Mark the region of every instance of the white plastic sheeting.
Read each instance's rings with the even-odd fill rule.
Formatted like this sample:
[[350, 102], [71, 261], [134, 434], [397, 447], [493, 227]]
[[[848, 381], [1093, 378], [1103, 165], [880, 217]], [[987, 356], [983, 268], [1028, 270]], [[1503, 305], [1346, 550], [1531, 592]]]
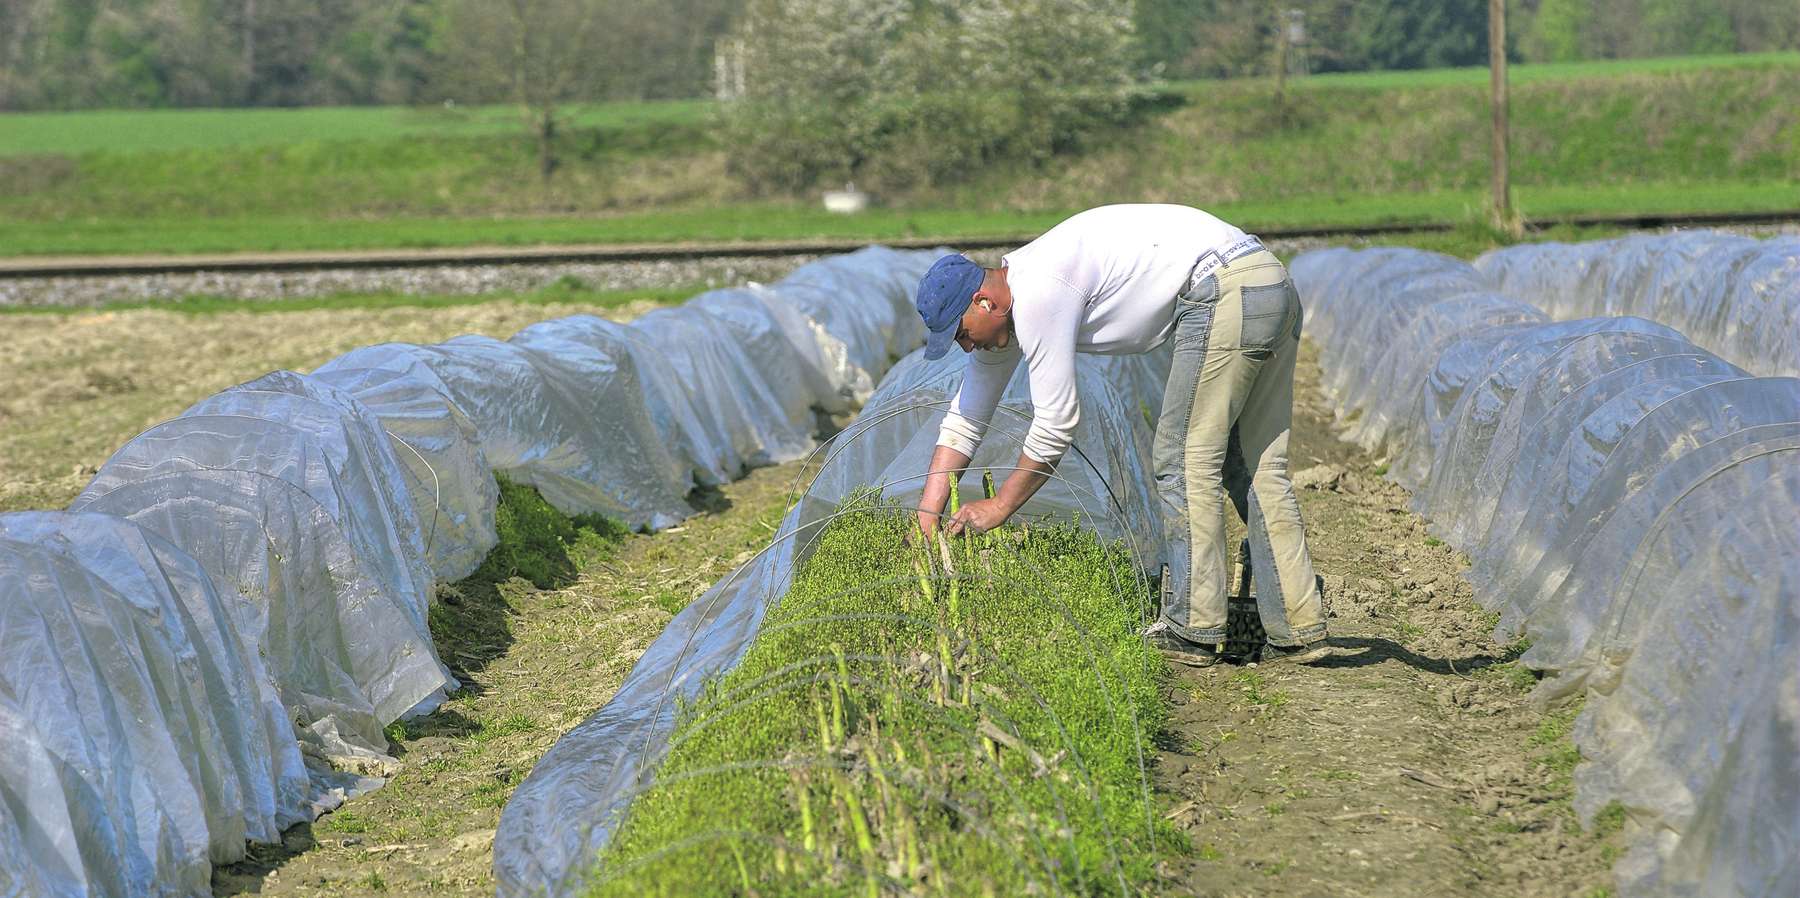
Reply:
[[416, 369], [404, 371], [354, 367], [354, 354], [337, 359], [313, 373], [313, 379], [345, 391], [374, 414], [395, 445], [394, 453], [407, 475], [407, 488], [424, 537], [424, 550], [432, 572], [440, 583], [458, 580], [473, 572], [498, 541], [493, 522], [499, 494], [491, 469], [480, 450], [478, 431], [461, 408]]
[[[767, 549], [715, 585], [677, 616], [644, 654], [610, 702], [559, 740], [515, 791], [502, 816], [495, 842], [495, 871], [502, 896], [577, 893], [634, 795], [649, 783], [664, 752], [680, 702], [691, 699], [706, 682], [733, 667], [756, 635], [765, 614], [783, 595], [819, 528], [854, 490], [872, 485], [901, 502], [918, 497], [941, 419], [959, 381], [964, 361], [958, 354], [932, 363], [916, 352], [894, 366], [854, 423], [818, 450], [819, 470]], [[1024, 516], [1079, 517], [1101, 532], [1124, 540], [1145, 558], [1161, 544], [1160, 520], [1149, 456], [1153, 426], [1145, 415], [1159, 406], [1168, 364], [1166, 353], [1122, 358], [1078, 357], [1077, 375], [1083, 409], [1072, 447], [1054, 476], [1019, 513]], [[1017, 463], [1031, 414], [1023, 365], [1007, 391], [971, 468], [989, 468], [999, 480]], [[964, 476], [964, 495], [981, 488], [978, 474]]]
[[[1746, 296], [1742, 274], [1777, 245], [1718, 238], [1659, 254], [1660, 239], [1639, 240], [1628, 259], [1595, 247], [1502, 252], [1538, 260], [1518, 266], [1508, 283], [1554, 292], [1564, 284], [1608, 285], [1599, 297], [1552, 307], [1559, 315], [1631, 310], [1663, 316], [1664, 324], [1633, 317], [1600, 317], [1549, 323], [1482, 283], [1478, 272], [1455, 259], [1409, 250], [1305, 253], [1291, 266], [1305, 296], [1339, 413], [1365, 447], [1398, 457], [1391, 475], [1415, 492], [1415, 504], [1437, 532], [1471, 556], [1478, 600], [1501, 612], [1502, 633], [1524, 632], [1535, 640], [1523, 660], [1547, 673], [1538, 697], [1588, 696], [1578, 727], [1577, 809], [1587, 818], [1617, 800], [1631, 821], [1632, 849], [1614, 872], [1628, 895], [1800, 895], [1800, 625], [1800, 379], [1753, 376], [1666, 326], [1684, 307], [1652, 299], [1676, 291], [1670, 284], [1715, 281], [1739, 285], [1721, 296]], [[1761, 313], [1735, 315], [1715, 304], [1721, 346], [1755, 345], [1737, 328], [1769, 320]], [[1791, 323], [1762, 344], [1777, 347], [1794, 334]], [[1563, 252], [1574, 274], [1546, 268]]]
[[[242, 467], [179, 469], [133, 478], [79, 498], [72, 509], [120, 515], [172, 541], [196, 559], [215, 583], [229, 584], [242, 595], [253, 615], [247, 627], [262, 648], [300, 736], [326, 757], [377, 758], [388, 752], [383, 727], [423, 702], [456, 687], [456, 682], [437, 660], [422, 610], [394, 587], [377, 552], [346, 527], [344, 515], [358, 512], [326, 487], [296, 484], [275, 467], [323, 468], [323, 453], [316, 442], [274, 422], [200, 416], [157, 427], [120, 451], [129, 454], [177, 448], [163, 441], [179, 439], [182, 452], [243, 452]], [[206, 432], [218, 423], [232, 427], [230, 432]]]
[[722, 482], [752, 465], [788, 460], [810, 449], [813, 406], [842, 413], [856, 400], [855, 380], [923, 339], [910, 308], [912, 287], [935, 255], [873, 249], [801, 268], [792, 286], [716, 291], [691, 308], [653, 313], [631, 326], [582, 315], [541, 323], [505, 342], [471, 335], [433, 346], [387, 344], [356, 350], [307, 375], [281, 371], [218, 394], [133, 439], [110, 459], [68, 512], [0, 516], [0, 629], [32, 636], [0, 642], [0, 648], [0, 894], [194, 894], [209, 890], [209, 864], [241, 858], [246, 838], [263, 841], [376, 782], [323, 769], [319, 759], [380, 766], [386, 759], [385, 723], [433, 706], [456, 682], [436, 657], [427, 622], [434, 583], [470, 573], [494, 544], [495, 469], [535, 485], [564, 512], [602, 512], [633, 526], [663, 526], [693, 513], [683, 499], [693, 484]]
[[669, 526], [691, 514], [683, 499], [693, 480], [669, 451], [645, 404], [645, 391], [629, 351], [605, 329], [565, 324], [553, 330], [538, 324], [532, 347], [481, 336], [462, 336], [437, 345], [383, 344], [357, 350], [327, 364], [410, 372], [443, 392], [474, 422], [482, 453], [493, 469], [537, 488], [549, 503], [568, 514], [601, 513], [634, 528]]
[[[865, 403], [892, 362], [920, 344], [925, 336], [923, 324], [913, 304], [914, 291], [923, 271], [917, 268], [916, 260], [923, 257], [927, 266], [936, 254], [898, 251], [882, 247], [869, 247], [851, 254], [831, 257], [802, 266], [768, 289], [806, 319], [825, 365], [825, 377], [838, 407], [845, 408]], [[845, 302], [846, 297], [872, 291], [887, 298], [888, 302]]]
[[849, 412], [854, 407], [837, 392], [828, 374], [825, 356], [806, 317], [767, 287], [751, 286], [710, 291], [688, 301], [684, 307], [705, 312], [724, 323], [765, 381], [782, 387], [778, 393], [791, 420], [803, 422], [811, 420], [813, 408], [829, 413]]
[[[1573, 520], [1597, 522], [1567, 541], [1559, 541], [1543, 551], [1531, 569], [1502, 585], [1501, 602], [1517, 617], [1528, 615], [1519, 625], [1533, 633], [1533, 644], [1523, 659], [1532, 666], [1556, 674], [1538, 687], [1547, 699], [1576, 693], [1587, 684], [1586, 671], [1594, 665], [1602, 643], [1593, 637], [1604, 625], [1609, 632], [1618, 632], [1622, 621], [1612, 619], [1615, 586], [1621, 582], [1639, 546], [1663, 511], [1711, 475], [1766, 452], [1783, 451], [1800, 443], [1800, 423], [1749, 426], [1712, 439], [1697, 439], [1691, 449], [1648, 470], [1626, 470], [1620, 465], [1602, 474], [1603, 485], [1570, 514]], [[1539, 609], [1557, 609], [1557, 614], [1535, 612]], [[1630, 488], [1612, 485], [1614, 481], [1633, 484]]]
[[1620, 801], [1634, 818], [1655, 820], [1655, 826], [1619, 864], [1618, 877], [1633, 893], [1760, 896], [1800, 894], [1800, 859], [1794, 857], [1800, 822], [1800, 757], [1794, 752], [1800, 719], [1800, 531], [1800, 449], [1759, 451], [1709, 473], [1663, 511], [1639, 543], [1613, 593], [1607, 619], [1597, 631], [1599, 669], [1589, 677], [1589, 706], [1574, 735], [1587, 763], [1576, 769], [1577, 810], [1588, 819], [1608, 801]]
[[[379, 561], [395, 595], [403, 596], [423, 624], [434, 580], [424, 545], [424, 532], [414, 506], [400, 456], [413, 454], [387, 431], [379, 418], [348, 393], [307, 375], [280, 370], [206, 398], [182, 413], [181, 418], [204, 416], [237, 416], [279, 423], [315, 437], [327, 453], [338, 486], [352, 506], [337, 511], [368, 548], [365, 554]], [[108, 473], [102, 470], [84, 493], [99, 493]]]
[[[746, 468], [786, 462], [803, 456], [813, 448], [814, 419], [809, 410], [781, 397], [788, 384], [767, 380], [724, 321], [692, 305], [649, 311], [630, 324], [657, 353], [663, 365], [695, 407], [706, 433], [711, 459], [722, 466], [727, 477], [734, 480]], [[687, 389], [688, 385], [708, 385], [702, 389]]]
[[1642, 235], [1576, 244], [1547, 243], [1522, 245], [1491, 251], [1473, 263], [1503, 290], [1537, 305], [1558, 318], [1594, 315], [1637, 315], [1667, 324], [1724, 358], [1758, 375], [1800, 375], [1800, 237], [1788, 236], [1762, 240], [1710, 231], [1691, 231], [1652, 236]]
[[272, 842], [287, 825], [307, 819], [308, 776], [253, 640], [244, 638], [239, 597], [220, 593], [199, 565], [168, 542], [120, 518], [106, 515], [34, 512], [0, 515], [0, 632], [7, 634], [0, 667], [0, 859], [0, 893], [11, 895], [112, 894], [182, 894], [208, 891], [211, 863], [241, 859], [246, 838]]
[[[347, 394], [304, 375], [279, 372], [204, 399], [179, 417], [136, 436], [107, 461], [70, 508], [119, 514], [177, 541], [218, 581], [230, 583], [264, 613], [254, 631], [271, 652], [271, 665], [304, 734], [328, 757], [386, 756], [385, 723], [458, 685], [436, 659], [427, 622], [432, 583], [420, 525], [389, 438], [374, 415]], [[223, 539], [226, 521], [239, 528]]]

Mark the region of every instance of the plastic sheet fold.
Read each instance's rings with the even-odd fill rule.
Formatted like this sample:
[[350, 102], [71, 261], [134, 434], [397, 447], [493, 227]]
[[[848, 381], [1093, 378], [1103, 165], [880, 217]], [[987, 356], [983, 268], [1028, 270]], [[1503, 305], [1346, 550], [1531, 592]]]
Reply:
[[[364, 555], [382, 565], [394, 591], [413, 605], [423, 625], [435, 581], [426, 554], [423, 527], [416, 513], [399, 455], [411, 453], [386, 431], [379, 418], [349, 394], [307, 375], [281, 370], [210, 396], [184, 411], [178, 420], [200, 416], [238, 416], [277, 423], [309, 435], [328, 456], [333, 490], [308, 490], [329, 503], [331, 492], [341, 496], [346, 506], [338, 509], [340, 517], [365, 547]], [[118, 473], [125, 459], [117, 454], [84, 493], [98, 492], [107, 478]], [[213, 467], [209, 460], [188, 456], [180, 446], [159, 461], [176, 465], [191, 460], [199, 467]], [[320, 471], [309, 471], [302, 479], [317, 486]], [[157, 463], [140, 457], [146, 468]]]
[[473, 572], [498, 541], [493, 522], [499, 493], [491, 470], [479, 447], [479, 433], [464, 411], [417, 369], [404, 371], [355, 367], [354, 354], [336, 359], [312, 373], [315, 379], [347, 392], [374, 414], [396, 447], [394, 453], [406, 474], [406, 484], [423, 536], [426, 559], [438, 582], [453, 582]]
[[[345, 394], [302, 375], [280, 372], [202, 400], [180, 417], [141, 433], [107, 461], [70, 508], [108, 512], [131, 518], [187, 547], [213, 576], [281, 610], [268, 619], [278, 624], [292, 615], [316, 616], [321, 622], [355, 618], [356, 627], [338, 633], [314, 632], [307, 640], [285, 640], [285, 628], [254, 630], [270, 637], [271, 663], [292, 710], [310, 719], [305, 727], [324, 754], [347, 757], [384, 756], [388, 747], [381, 727], [422, 703], [438, 701], [458, 683], [436, 659], [428, 624], [432, 577], [418, 520], [388, 436], [373, 415]], [[221, 519], [253, 517], [269, 506], [259, 491], [289, 492], [283, 506], [299, 516], [265, 521], [262, 542], [205, 538]], [[332, 526], [301, 533], [301, 520], [327, 518]], [[372, 656], [398, 654], [407, 661], [372, 660]], [[308, 563], [328, 566], [320, 571], [295, 570]], [[239, 477], [200, 478], [211, 472]], [[276, 520], [294, 529], [270, 527]]]
[[1579, 693], [1586, 685], [1584, 654], [1598, 628], [1610, 609], [1614, 590], [1658, 515], [1691, 487], [1717, 470], [1759, 453], [1800, 445], [1800, 422], [1747, 427], [1698, 444], [1651, 471], [1616, 465], [1605, 471], [1568, 519], [1579, 524], [1570, 540], [1555, 540], [1531, 569], [1509, 584], [1512, 590], [1498, 594], [1499, 604], [1516, 615], [1529, 615], [1521, 626], [1534, 635], [1524, 662], [1551, 675], [1536, 688], [1539, 699], [1552, 702]]
[[771, 289], [755, 284], [736, 288], [709, 291], [691, 299], [685, 306], [707, 313], [724, 324], [767, 382], [783, 386], [778, 393], [793, 420], [803, 421], [813, 408], [831, 414], [851, 412], [854, 406], [838, 392], [827, 370], [827, 361], [808, 319]]
[[279, 476], [250, 470], [194, 470], [161, 475], [126, 483], [80, 506], [80, 510], [120, 515], [184, 548], [216, 583], [232, 584], [253, 609], [248, 629], [261, 647], [299, 737], [321, 755], [349, 760], [385, 758], [388, 747], [382, 727], [456, 683], [437, 659], [428, 633], [419, 629], [413, 607], [390, 593], [330, 512], [307, 492]]
[[[639, 427], [637, 408], [625, 409], [626, 396], [614, 395], [607, 404], [583, 393], [583, 384], [615, 382], [618, 394], [635, 388], [642, 413], [659, 445], [637, 450], [643, 476], [654, 478], [677, 499], [669, 503], [672, 509], [695, 485], [724, 483], [731, 477], [724, 454], [726, 449], [709, 426], [696, 399], [663, 363], [656, 348], [632, 327], [590, 315], [577, 315], [546, 320], [523, 329], [506, 341], [507, 347], [525, 351], [525, 358], [542, 373], [548, 392], [567, 405], [552, 412], [584, 440], [580, 455], [585, 465], [601, 468], [609, 463], [603, 457], [609, 447], [625, 448], [645, 438]], [[666, 519], [652, 519], [647, 526], [660, 529], [692, 512], [684, 507]], [[586, 512], [599, 511], [616, 516], [618, 512], [585, 507]], [[477, 339], [464, 337], [445, 345]]]
[[654, 310], [635, 319], [630, 325], [656, 352], [659, 362], [684, 395], [692, 401], [708, 440], [710, 455], [729, 480], [738, 478], [745, 469], [789, 461], [803, 456], [813, 447], [812, 433], [815, 422], [809, 407], [783, 401], [780, 392], [785, 385], [766, 379], [724, 322], [701, 309], [687, 306]]
[[[1498, 501], [1499, 508], [1474, 555], [1473, 578], [1492, 594], [1505, 626], [1523, 617], [1528, 607], [1520, 600], [1539, 594], [1532, 577], [1545, 553], [1568, 538], [1597, 529], [1595, 514], [1616, 506], [1667, 465], [1716, 440], [1769, 425], [1784, 426], [1800, 420], [1800, 382], [1793, 379], [1748, 378], [1713, 371], [1697, 374], [1672, 369], [1720, 365], [1716, 360], [1675, 357], [1640, 363], [1600, 382], [1586, 396], [1615, 388], [1618, 382], [1632, 375], [1658, 379], [1624, 390], [1589, 413], [1555, 452], [1528, 452], [1550, 463], [1532, 470], [1520, 465]], [[1602, 425], [1612, 415], [1655, 394], [1675, 394], [1634, 416], [1628, 428]]]
[[537, 487], [547, 501], [567, 514], [602, 513], [633, 527], [667, 527], [693, 513], [683, 500], [693, 481], [669, 451], [646, 406], [644, 390], [628, 350], [609, 338], [608, 331], [569, 328], [570, 334], [541, 330], [533, 336], [544, 351], [483, 336], [462, 336], [438, 345], [384, 344], [358, 349], [327, 365], [411, 373], [451, 399], [475, 425], [483, 455], [493, 470]]
[[[924, 341], [924, 325], [912, 305], [913, 290], [935, 256], [932, 252], [898, 251], [882, 247], [869, 247], [854, 253], [826, 258], [803, 266], [768, 288], [784, 303], [801, 314], [808, 322], [834, 398], [832, 404], [844, 409], [865, 403], [892, 362]], [[846, 302], [846, 298], [871, 294], [886, 302]]]
[[1755, 454], [1711, 474], [1662, 511], [1615, 591], [1613, 611], [1598, 633], [1602, 663], [1574, 736], [1586, 762], [1576, 769], [1576, 811], [1589, 820], [1603, 805], [1618, 801], [1634, 819], [1655, 822], [1618, 866], [1620, 884], [1636, 894], [1788, 895], [1800, 881], [1792, 852], [1798, 779], [1792, 753], [1758, 758], [1757, 753], [1784, 748], [1768, 736], [1784, 724], [1791, 740], [1800, 657], [1795, 597], [1800, 594], [1800, 529], [1793, 526], [1800, 501], [1800, 450], [1784, 449]]
[[[1470, 503], [1477, 467], [1490, 457], [1489, 450], [1502, 417], [1519, 392], [1570, 343], [1594, 335], [1646, 334], [1680, 341], [1680, 334], [1653, 322], [1630, 318], [1592, 318], [1549, 323], [1509, 332], [1493, 343], [1472, 377], [1457, 386], [1455, 400], [1439, 425], [1438, 436], [1430, 450], [1431, 466], [1415, 496], [1414, 508], [1430, 517], [1444, 538], [1458, 545], [1470, 543], [1470, 532], [1483, 520]], [[1442, 408], [1446, 396], [1438, 396], [1433, 403]]]
[[[1533, 638], [1523, 661], [1547, 674], [1535, 696], [1545, 702], [1587, 696], [1575, 737], [1584, 757], [1576, 772], [1576, 806], [1586, 820], [1613, 801], [1626, 808], [1632, 847], [1614, 871], [1625, 895], [1767, 895], [1792, 893], [1800, 882], [1800, 766], [1792, 760], [1800, 711], [1800, 526], [1800, 378], [1751, 375], [1789, 369], [1793, 298], [1789, 243], [1713, 235], [1671, 235], [1581, 245], [1510, 248], [1478, 260], [1502, 288], [1470, 289], [1476, 270], [1443, 256], [1400, 249], [1309, 252], [1294, 263], [1340, 419], [1360, 444], [1396, 459], [1390, 475], [1410, 488], [1433, 530], [1470, 555], [1477, 600], [1500, 612], [1500, 633]], [[1597, 316], [1549, 323], [1520, 299], [1540, 300], [1554, 317]], [[1679, 330], [1690, 327], [1705, 337], [1703, 349]]]

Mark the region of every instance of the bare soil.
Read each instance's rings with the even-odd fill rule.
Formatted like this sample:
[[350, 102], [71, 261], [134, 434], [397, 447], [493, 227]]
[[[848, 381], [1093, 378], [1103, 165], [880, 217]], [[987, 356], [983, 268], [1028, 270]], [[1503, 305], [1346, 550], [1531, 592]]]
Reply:
[[1474, 605], [1459, 554], [1426, 533], [1422, 520], [1407, 510], [1407, 492], [1379, 476], [1377, 463], [1359, 448], [1332, 437], [1330, 410], [1320, 392], [1315, 350], [1302, 354], [1291, 455], [1315, 563], [1326, 580], [1334, 656], [1314, 664], [1223, 665], [1203, 670], [1181, 668], [1168, 691], [1174, 723], [1164, 735], [1153, 776], [1170, 798], [1169, 817], [1191, 837], [1193, 854], [1164, 863], [1163, 894], [1217, 896], [1559, 896], [1607, 894], [1610, 861], [1620, 849], [1616, 833], [1582, 833], [1570, 808], [1570, 771], [1576, 758], [1567, 738], [1570, 710], [1545, 715], [1524, 701], [1532, 676], [1513, 661], [1521, 648], [1491, 641], [1491, 617]]
[[[1581, 832], [1570, 809], [1569, 710], [1544, 714], [1524, 702], [1531, 676], [1514, 663], [1518, 647], [1492, 643], [1489, 617], [1472, 603], [1458, 554], [1428, 536], [1401, 489], [1380, 478], [1378, 461], [1331, 436], [1330, 415], [1317, 386], [1316, 352], [1303, 357], [1292, 454], [1313, 551], [1331, 596], [1336, 657], [1312, 666], [1227, 666], [1178, 674], [1167, 686], [1175, 717], [1151, 771], [1171, 819], [1189, 835], [1193, 851], [1165, 861], [1157, 891], [1166, 895], [1604, 896], [1618, 835]], [[630, 539], [563, 589], [537, 590], [519, 579], [490, 588], [448, 587], [439, 592], [459, 623], [438, 648], [469, 688], [425, 721], [391, 730], [400, 767], [389, 784], [215, 874], [216, 894], [492, 894], [492, 834], [509, 793], [556, 738], [604, 703], [674, 612], [769, 539], [799, 470], [785, 466], [761, 470], [709, 497], [710, 510], [676, 529]], [[497, 303], [446, 309], [237, 313], [200, 316], [154, 311], [6, 317], [0, 349], [0, 511], [61, 507], [125, 439], [217, 390], [276, 368], [306, 369], [348, 349], [383, 339], [434, 341], [467, 331], [503, 336], [542, 318], [588, 310], [623, 319], [643, 311]]]

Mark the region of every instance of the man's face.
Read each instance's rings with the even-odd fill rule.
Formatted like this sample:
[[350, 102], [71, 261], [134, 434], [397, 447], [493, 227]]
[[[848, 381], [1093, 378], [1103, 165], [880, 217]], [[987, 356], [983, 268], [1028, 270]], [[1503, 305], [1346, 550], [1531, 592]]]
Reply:
[[978, 294], [962, 318], [955, 340], [965, 353], [979, 349], [992, 351], [1005, 348], [1011, 341], [1011, 315], [1000, 311], [994, 300]]

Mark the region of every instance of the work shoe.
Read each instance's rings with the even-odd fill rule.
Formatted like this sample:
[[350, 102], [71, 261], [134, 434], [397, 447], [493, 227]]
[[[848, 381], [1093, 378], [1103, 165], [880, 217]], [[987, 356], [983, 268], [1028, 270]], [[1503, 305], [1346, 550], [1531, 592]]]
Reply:
[[1165, 624], [1158, 622], [1145, 631], [1145, 637], [1150, 646], [1156, 649], [1169, 660], [1192, 667], [1201, 668], [1213, 666], [1219, 663], [1223, 658], [1216, 645], [1193, 642], [1181, 636]]
[[1326, 638], [1321, 638], [1312, 642], [1294, 646], [1278, 646], [1267, 642], [1262, 648], [1260, 659], [1262, 663], [1285, 662], [1303, 664], [1324, 659], [1331, 654], [1331, 648]]

